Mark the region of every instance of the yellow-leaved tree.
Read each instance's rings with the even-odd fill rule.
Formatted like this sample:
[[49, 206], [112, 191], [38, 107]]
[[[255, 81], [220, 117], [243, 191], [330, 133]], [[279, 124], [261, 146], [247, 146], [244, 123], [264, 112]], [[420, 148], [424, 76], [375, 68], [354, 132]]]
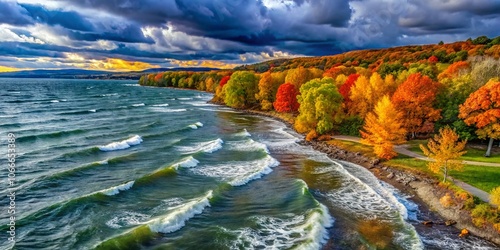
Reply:
[[350, 91], [350, 96], [349, 96], [353, 103], [349, 111], [349, 114], [354, 115], [358, 115], [363, 118], [370, 112], [371, 112], [379, 100], [385, 95], [392, 95], [397, 87], [394, 80], [393, 76], [391, 75], [384, 80], [376, 71], [368, 78], [362, 75], [358, 78], [353, 86]]
[[435, 136], [428, 141], [427, 147], [421, 144], [420, 147], [426, 156], [434, 160], [433, 162], [429, 162], [428, 165], [429, 169], [435, 173], [442, 171], [444, 175], [443, 182], [446, 182], [447, 177], [449, 170], [461, 170], [463, 166], [463, 162], [457, 159], [467, 152], [464, 149], [467, 141], [465, 140], [460, 142], [458, 134], [454, 130], [447, 126], [439, 130], [439, 134], [433, 135]]
[[364, 131], [360, 131], [363, 139], [360, 142], [373, 146], [375, 154], [381, 158], [386, 159], [390, 159], [396, 156], [397, 154], [394, 150], [394, 146], [405, 142], [406, 131], [402, 126], [402, 116], [401, 112], [397, 111], [395, 107], [387, 95], [381, 98], [376, 105], [373, 112], [367, 113], [365, 120]]

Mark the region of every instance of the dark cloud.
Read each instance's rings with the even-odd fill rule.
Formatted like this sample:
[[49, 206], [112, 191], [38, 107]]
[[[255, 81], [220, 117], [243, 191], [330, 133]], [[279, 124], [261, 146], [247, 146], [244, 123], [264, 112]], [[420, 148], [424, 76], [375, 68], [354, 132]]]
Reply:
[[147, 43], [151, 44], [154, 43], [153, 39], [145, 37], [141, 29], [138, 25], [131, 24], [124, 27], [113, 27], [111, 32], [107, 31], [99, 32], [91, 31], [93, 32], [68, 31], [67, 35], [72, 39], [75, 40], [91, 41], [106, 40], [121, 42], [134, 43]]
[[25, 9], [16, 3], [12, 2], [10, 2], [0, 1], [0, 23], [4, 23], [14, 25], [27, 25], [32, 24], [35, 22], [29, 15], [29, 14], [26, 9]]
[[306, 20], [314, 24], [325, 24], [330, 25], [334, 27], [341, 27], [345, 26], [350, 19], [352, 10], [350, 9], [349, 0], [328, 1], [330, 0], [312, 0], [309, 2], [311, 5], [310, 11], [306, 14]]
[[65, 28], [73, 30], [86, 31], [90, 31], [93, 29], [93, 25], [86, 19], [76, 12], [72, 11], [48, 10], [41, 5], [37, 5], [21, 4], [20, 6], [25, 9], [30, 17], [37, 22], [41, 23], [45, 23], [53, 26], [55, 25], [59, 25]]

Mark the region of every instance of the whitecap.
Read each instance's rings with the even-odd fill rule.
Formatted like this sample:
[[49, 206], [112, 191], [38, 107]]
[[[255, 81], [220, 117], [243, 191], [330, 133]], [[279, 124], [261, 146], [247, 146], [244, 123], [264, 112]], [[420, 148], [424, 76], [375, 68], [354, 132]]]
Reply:
[[87, 111], [90, 112], [94, 113], [98, 110], [94, 109], [89, 110]]
[[191, 156], [188, 157], [183, 159], [179, 162], [172, 165], [175, 169], [178, 169], [179, 167], [186, 168], [191, 168], [197, 166], [199, 162], [198, 160]]
[[59, 100], [52, 100], [49, 102], [54, 103], [59, 103]]
[[251, 135], [245, 128], [244, 130], [235, 134], [235, 136], [250, 137]]
[[156, 104], [151, 106], [158, 107], [165, 107], [170, 105], [167, 103], [163, 104]]
[[140, 225], [147, 221], [152, 216], [135, 212], [125, 211], [115, 216], [111, 219], [109, 220], [105, 223], [108, 227], [116, 229], [135, 225]]
[[257, 142], [252, 139], [248, 139], [244, 141], [236, 141], [228, 142], [229, 148], [230, 149], [236, 151], [257, 151], [261, 150], [267, 153], [268, 154], [270, 153], [267, 146], [263, 143]]
[[175, 98], [178, 100], [192, 100], [192, 98], [184, 97], [180, 97], [182, 98]]
[[98, 148], [102, 151], [110, 151], [126, 149], [130, 147], [135, 145], [139, 145], [143, 140], [142, 139], [139, 135], [136, 135], [128, 139], [118, 142], [113, 142], [104, 146], [99, 146]]
[[132, 104], [133, 107], [138, 107], [145, 106], [145, 104], [144, 103], [140, 103], [138, 104]]
[[220, 179], [220, 180], [228, 183], [233, 186], [240, 186], [244, 185], [252, 180], [258, 179], [272, 172], [272, 168], [278, 166], [279, 162], [271, 156], [267, 155], [265, 157], [256, 161], [234, 162], [230, 162], [222, 164], [216, 165], [199, 167], [191, 170], [193, 173], [206, 176]]
[[98, 192], [108, 196], [112, 196], [117, 194], [121, 192], [119, 191], [124, 191], [128, 190], [134, 185], [135, 181], [131, 181], [114, 187], [112, 187]]
[[191, 154], [199, 152], [212, 153], [222, 148], [222, 144], [225, 142], [221, 139], [219, 138], [211, 141], [203, 142], [198, 143], [193, 146], [178, 146], [177, 148], [187, 154]]
[[213, 193], [212, 189], [203, 196], [192, 200], [179, 207], [164, 217], [158, 218], [148, 222], [148, 226], [153, 232], [162, 233], [169, 233], [174, 232], [184, 227], [186, 222], [197, 214], [201, 214], [206, 207], [210, 206], [209, 198], [212, 198]]
[[151, 110], [156, 112], [167, 113], [184, 112], [188, 110], [186, 109], [173, 109], [161, 107], [150, 107]]

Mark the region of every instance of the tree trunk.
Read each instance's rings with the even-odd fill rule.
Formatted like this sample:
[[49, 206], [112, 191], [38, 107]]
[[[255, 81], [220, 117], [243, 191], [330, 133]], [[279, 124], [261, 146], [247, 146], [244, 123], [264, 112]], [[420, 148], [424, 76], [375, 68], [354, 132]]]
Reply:
[[445, 163], [444, 170], [444, 176], [443, 183], [445, 183], [447, 179], [447, 163]]
[[489, 141], [487, 150], [485, 154], [485, 157], [490, 157], [491, 153], [491, 150], [493, 145], [494, 139], [492, 138], [490, 138], [490, 141]]

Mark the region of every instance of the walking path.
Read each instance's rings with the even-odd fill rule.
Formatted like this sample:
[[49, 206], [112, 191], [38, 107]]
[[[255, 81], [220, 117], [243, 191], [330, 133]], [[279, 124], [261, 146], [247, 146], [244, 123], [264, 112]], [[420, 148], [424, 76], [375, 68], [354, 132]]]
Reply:
[[[462, 188], [473, 195], [479, 198], [483, 201], [491, 204], [489, 197], [489, 193], [468, 184], [462, 181], [455, 179], [451, 177], [447, 177], [451, 180], [458, 186]], [[414, 158], [426, 161], [433, 161], [429, 158], [411, 151], [406, 148], [409, 145], [401, 145], [395, 147], [395, 151], [400, 154], [406, 155]], [[499, 163], [478, 162], [474, 161], [463, 161], [464, 164], [482, 166], [496, 167], [500, 167]], [[339, 135], [340, 136], [333, 136], [334, 139], [355, 142], [360, 143], [360, 139], [359, 137]]]

